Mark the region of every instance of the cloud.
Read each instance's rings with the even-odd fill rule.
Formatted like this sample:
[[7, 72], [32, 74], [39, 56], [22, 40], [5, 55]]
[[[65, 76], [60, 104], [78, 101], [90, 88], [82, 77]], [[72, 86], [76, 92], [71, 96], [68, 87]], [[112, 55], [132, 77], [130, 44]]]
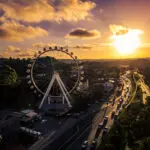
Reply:
[[90, 10], [91, 11], [96, 5], [95, 3], [90, 1], [74, 0], [59, 0], [61, 1], [55, 0], [32, 0], [28, 1], [20, 0], [11, 0], [11, 2], [8, 0], [1, 0], [0, 5], [0, 10], [1, 8], [4, 12], [4, 17], [5, 15], [8, 19], [9, 18], [21, 21], [30, 22], [52, 21], [63, 21], [61, 20], [70, 21], [74, 21], [83, 20], [91, 16]]
[[8, 49], [7, 47], [5, 51], [11, 52], [20, 53], [21, 52], [21, 48], [20, 48], [10, 45], [9, 47], [8, 45]]
[[67, 36], [66, 34], [66, 38], [75, 38], [90, 39], [94, 39], [99, 38], [101, 34], [100, 33], [99, 31], [95, 29], [96, 30], [87, 30], [83, 28], [79, 28], [72, 30]]
[[93, 48], [93, 46], [88, 44], [85, 44], [81, 45], [77, 45], [72, 48], [79, 49], [84, 49], [89, 50]]
[[32, 44], [32, 48], [36, 50], [39, 50], [45, 48], [43, 47], [48, 47], [55, 46], [57, 45], [53, 43], [49, 44], [51, 43], [46, 43], [38, 42], [40, 43], [36, 43]]
[[10, 41], [23, 41], [24, 39], [28, 39], [42, 36], [46, 36], [48, 35], [47, 31], [39, 27], [25, 26], [14, 21], [5, 21], [0, 27], [0, 39], [2, 39]]
[[13, 58], [25, 58], [32, 57], [34, 55], [35, 51], [32, 49], [28, 49], [30, 48], [23, 50], [25, 49], [21, 49], [21, 48], [10, 45], [0, 53], [0, 56], [6, 58], [12, 57]]
[[135, 29], [127, 28], [121, 25], [111, 24], [110, 23], [109, 28], [111, 32], [114, 36], [118, 36], [133, 33], [131, 34], [138, 35], [145, 33], [143, 31], [139, 29]]
[[125, 27], [120, 25], [110, 24], [109, 27], [110, 31], [114, 34], [112, 35], [121, 35], [125, 34], [129, 32], [129, 31], [130, 30]]

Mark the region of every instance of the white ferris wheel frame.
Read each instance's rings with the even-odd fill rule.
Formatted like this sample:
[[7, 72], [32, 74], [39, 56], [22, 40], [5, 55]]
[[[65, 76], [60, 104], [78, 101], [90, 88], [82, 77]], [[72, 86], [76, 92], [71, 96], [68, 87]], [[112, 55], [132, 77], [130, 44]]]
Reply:
[[[44, 92], [38, 87], [34, 80], [33, 73], [34, 66], [38, 59], [39, 58], [44, 54], [51, 51], [55, 51], [64, 53], [69, 56], [70, 56], [70, 57], [76, 66], [77, 67], [76, 71], [77, 69], [77, 79], [74, 85], [69, 91], [65, 90], [66, 94], [69, 95], [74, 91], [76, 91], [74, 90], [80, 91], [80, 85], [82, 85], [82, 82], [84, 78], [83, 76], [84, 76], [83, 66], [79, 66], [79, 61], [76, 55], [75, 57], [74, 55], [71, 51], [70, 53], [67, 48], [60, 47], [54, 46], [56, 47], [51, 48], [53, 47], [47, 47], [43, 48], [43, 51], [38, 51], [38, 54], [35, 54], [32, 60], [32, 64], [28, 64], [28, 68], [27, 70], [28, 76], [27, 74], [27, 79], [29, 79], [28, 83], [30, 86], [31, 84], [30, 89], [34, 90], [34, 94], [35, 93], [39, 92], [38, 96], [41, 97], [41, 93], [43, 95], [45, 95], [46, 91]], [[61, 79], [59, 78], [61, 77], [58, 77], [60, 81], [60, 83], [62, 83]], [[63, 84], [62, 86], [64, 86]], [[52, 81], [52, 78], [51, 79]]]

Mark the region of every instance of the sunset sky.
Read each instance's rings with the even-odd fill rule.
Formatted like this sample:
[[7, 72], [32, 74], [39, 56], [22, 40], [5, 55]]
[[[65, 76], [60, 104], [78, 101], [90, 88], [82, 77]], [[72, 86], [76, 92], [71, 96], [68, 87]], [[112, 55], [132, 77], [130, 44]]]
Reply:
[[[36, 51], [40, 47], [47, 45], [69, 46], [70, 51], [74, 52], [81, 59], [101, 59], [132, 58], [137, 58], [150, 57], [150, 0], [0, 0], [0, 56], [3, 57], [31, 57]], [[127, 39], [132, 35], [126, 47], [126, 43], [122, 43], [122, 34], [124, 39]], [[130, 47], [135, 50], [130, 51]], [[135, 41], [136, 44], [132, 45]]]

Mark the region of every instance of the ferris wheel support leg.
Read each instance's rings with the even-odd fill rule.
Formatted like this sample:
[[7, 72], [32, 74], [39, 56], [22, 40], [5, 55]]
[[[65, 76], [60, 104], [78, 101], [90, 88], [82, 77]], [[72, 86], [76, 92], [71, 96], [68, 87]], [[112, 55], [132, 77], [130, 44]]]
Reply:
[[41, 109], [41, 107], [42, 107], [45, 100], [47, 98], [50, 91], [54, 82], [55, 78], [56, 78], [54, 74], [49, 85], [43, 98], [40, 104], [39, 109]]
[[66, 92], [65, 92], [63, 87], [58, 76], [56, 76], [56, 80], [57, 80], [63, 94], [66, 100], [69, 107], [71, 108], [72, 106], [66, 94]]
[[64, 89], [66, 93], [69, 97], [70, 99], [71, 97], [69, 93], [61, 79], [59, 75], [57, 76], [60, 82]]

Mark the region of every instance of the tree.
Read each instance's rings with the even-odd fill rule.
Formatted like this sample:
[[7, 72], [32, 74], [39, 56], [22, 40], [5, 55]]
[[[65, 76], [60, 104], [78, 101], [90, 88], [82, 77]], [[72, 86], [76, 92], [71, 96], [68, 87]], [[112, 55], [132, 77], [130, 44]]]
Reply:
[[13, 86], [17, 83], [18, 77], [18, 76], [15, 70], [10, 67], [11, 66], [5, 65], [3, 68], [3, 70], [0, 77], [0, 84], [2, 85], [6, 85]]
[[149, 107], [150, 105], [150, 96], [147, 96], [146, 100], [147, 98], [147, 103], [146, 103]]

